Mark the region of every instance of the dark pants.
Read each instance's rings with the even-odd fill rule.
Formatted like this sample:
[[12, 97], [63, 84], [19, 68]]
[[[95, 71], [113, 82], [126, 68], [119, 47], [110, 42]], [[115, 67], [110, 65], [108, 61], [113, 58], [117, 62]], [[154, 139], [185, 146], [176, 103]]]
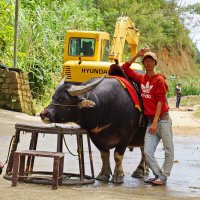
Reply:
[[177, 97], [176, 100], [176, 108], [179, 108], [180, 103], [181, 99], [181, 97]]

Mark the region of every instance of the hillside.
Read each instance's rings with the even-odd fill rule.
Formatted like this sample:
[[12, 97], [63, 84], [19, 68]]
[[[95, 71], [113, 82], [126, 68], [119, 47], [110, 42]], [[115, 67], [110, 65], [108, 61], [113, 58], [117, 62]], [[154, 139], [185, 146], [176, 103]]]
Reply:
[[[157, 52], [159, 60], [158, 65], [158, 67], [159, 71], [167, 75], [169, 75], [173, 74], [177, 76], [184, 76], [190, 69], [194, 68], [195, 64], [194, 56], [192, 55], [191, 54], [187, 49], [183, 50], [177, 52], [176, 50], [170, 51], [166, 48], [162, 48]], [[200, 69], [199, 72], [200, 74]]]
[[[41, 98], [55, 87], [59, 81], [63, 63], [63, 53], [65, 36], [66, 30], [77, 30], [100, 31], [108, 32], [112, 38], [116, 21], [118, 17], [125, 15], [129, 16], [140, 33], [139, 48], [148, 46], [158, 54], [159, 60], [158, 67], [162, 73], [181, 75], [185, 72], [185, 69], [191, 69], [197, 59], [195, 51], [195, 46], [189, 37], [189, 31], [184, 25], [184, 20], [181, 16], [184, 11], [177, 5], [177, 1], [155, 0], [149, 1], [147, 6], [147, 1], [129, 0], [122, 0], [118, 1], [114, 0], [103, 1], [99, 0], [75, 0], [61, 1], [57, 0], [53, 1], [45, 0], [41, 1], [33, 0], [30, 1], [22, 0], [20, 1], [18, 34], [17, 63], [17, 67], [28, 73], [32, 92], [33, 98], [41, 100]], [[14, 1], [6, 0], [0, 1], [0, 10], [5, 11], [0, 14], [0, 23], [2, 27], [0, 30], [0, 60], [9, 67], [13, 67], [14, 22], [15, 20], [15, 6]], [[190, 8], [190, 13], [195, 12], [195, 9]], [[129, 54], [126, 50], [124, 54]]]

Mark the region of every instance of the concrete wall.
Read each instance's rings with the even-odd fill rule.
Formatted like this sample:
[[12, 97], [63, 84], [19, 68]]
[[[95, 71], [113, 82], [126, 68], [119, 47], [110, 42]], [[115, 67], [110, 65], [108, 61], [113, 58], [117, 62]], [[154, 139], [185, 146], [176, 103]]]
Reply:
[[29, 83], [27, 74], [22, 72], [19, 73], [17, 72], [4, 69], [0, 69], [0, 108], [26, 113], [31, 115], [35, 115], [36, 113], [33, 103], [33, 100], [31, 95]]

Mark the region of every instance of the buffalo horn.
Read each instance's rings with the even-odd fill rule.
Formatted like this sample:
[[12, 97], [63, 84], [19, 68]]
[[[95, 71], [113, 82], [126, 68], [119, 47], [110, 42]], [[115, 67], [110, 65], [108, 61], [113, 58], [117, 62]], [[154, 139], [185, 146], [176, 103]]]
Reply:
[[100, 84], [107, 75], [104, 75], [103, 77], [92, 83], [91, 83], [84, 85], [78, 85], [80, 86], [75, 85], [71, 86], [68, 90], [68, 91], [71, 96], [75, 96], [80, 95], [86, 93], [91, 90], [95, 88], [98, 84]]
[[57, 88], [63, 84], [64, 84], [64, 83], [67, 78], [67, 76], [64, 76], [64, 77], [58, 85]]

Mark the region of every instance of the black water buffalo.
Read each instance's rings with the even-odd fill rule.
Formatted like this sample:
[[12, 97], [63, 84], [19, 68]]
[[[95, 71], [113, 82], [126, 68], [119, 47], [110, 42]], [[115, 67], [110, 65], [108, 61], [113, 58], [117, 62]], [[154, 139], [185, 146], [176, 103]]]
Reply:
[[[112, 179], [113, 182], [123, 182], [124, 174], [122, 166], [122, 162], [125, 150], [129, 146], [134, 147], [138, 146], [142, 147], [144, 143], [144, 139], [145, 127], [139, 127], [139, 121], [140, 113], [132, 101], [127, 91], [117, 79], [113, 78], [94, 78], [85, 83], [77, 86], [66, 82], [60, 85], [53, 96], [52, 101], [44, 111], [40, 115], [42, 120], [46, 123], [51, 123], [58, 122], [56, 123], [74, 122], [78, 124], [83, 128], [88, 130], [91, 139], [95, 145], [100, 151], [103, 164], [101, 171], [97, 177], [100, 180], [108, 181], [112, 173], [109, 158], [110, 154], [109, 150], [115, 148], [114, 154], [115, 164], [114, 173]], [[137, 177], [142, 177], [148, 169], [145, 162], [144, 155], [142, 154], [141, 162], [132, 176]]]

